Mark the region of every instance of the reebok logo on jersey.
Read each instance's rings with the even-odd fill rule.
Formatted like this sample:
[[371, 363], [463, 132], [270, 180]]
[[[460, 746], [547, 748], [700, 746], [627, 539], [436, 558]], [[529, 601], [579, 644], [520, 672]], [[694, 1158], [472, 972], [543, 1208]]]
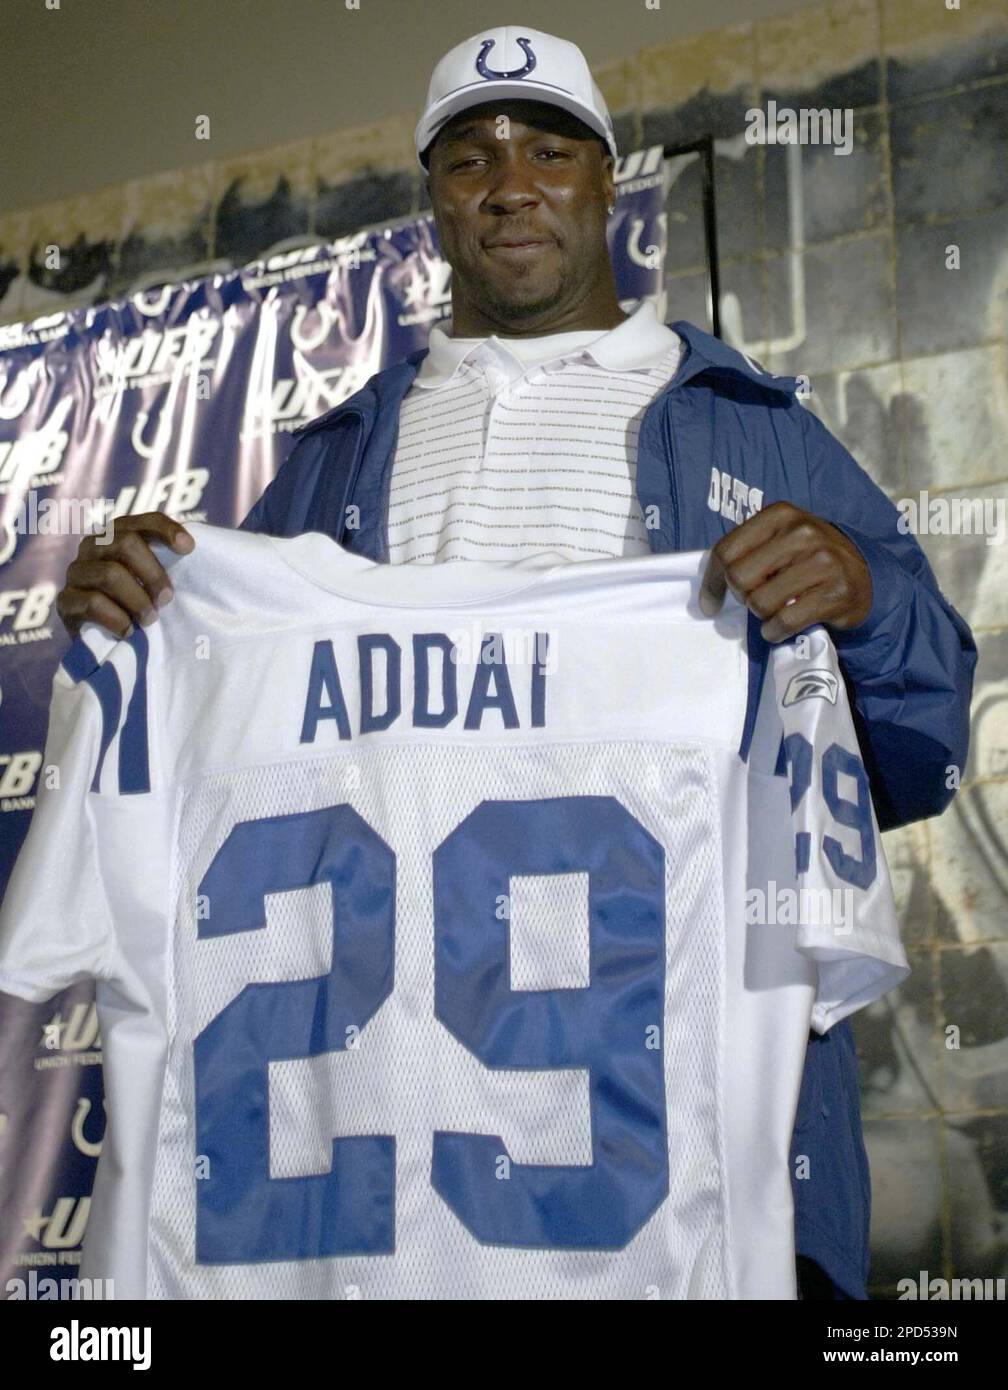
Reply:
[[825, 698], [832, 704], [836, 703], [839, 682], [835, 674], [828, 670], [811, 670], [795, 675], [788, 684], [783, 701], [784, 706], [790, 706], [808, 698]]

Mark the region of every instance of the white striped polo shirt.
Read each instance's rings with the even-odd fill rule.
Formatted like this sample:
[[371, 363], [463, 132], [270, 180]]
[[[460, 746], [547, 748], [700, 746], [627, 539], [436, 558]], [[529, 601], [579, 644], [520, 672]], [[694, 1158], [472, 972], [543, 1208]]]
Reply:
[[560, 562], [649, 554], [650, 548], [636, 489], [637, 442], [641, 419], [652, 400], [678, 368], [683, 343], [674, 331], [660, 323], [652, 303], [644, 300], [632, 315], [614, 328], [519, 338], [454, 338], [450, 321], [430, 331], [429, 352], [402, 403], [390, 485], [388, 532], [390, 563], [435, 563], [453, 559]]

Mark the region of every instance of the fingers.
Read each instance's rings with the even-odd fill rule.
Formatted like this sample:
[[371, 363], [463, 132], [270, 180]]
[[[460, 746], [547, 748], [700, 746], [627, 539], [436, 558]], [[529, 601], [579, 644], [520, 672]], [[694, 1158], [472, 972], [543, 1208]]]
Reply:
[[711, 550], [698, 596], [701, 611], [708, 617], [713, 616], [720, 610], [729, 586], [740, 602], [746, 602], [746, 593], [790, 557], [786, 547], [786, 534], [793, 529], [799, 513], [789, 503], [777, 502], [761, 510], [722, 537]]
[[57, 611], [69, 635], [73, 638], [77, 636], [84, 622], [94, 622], [118, 639], [128, 637], [133, 629], [133, 623], [129, 613], [109, 597], [97, 591], [66, 588], [58, 595], [56, 603]]
[[754, 531], [743, 537], [740, 528], [724, 539], [730, 544], [718, 545], [719, 558], [725, 566], [728, 584], [741, 600], [748, 603], [754, 594], [781, 572], [814, 554], [829, 563], [829, 553], [820, 529], [814, 523], [802, 520], [764, 532], [761, 537]]
[[[108, 546], [98, 546], [87, 559], [87, 563], [95, 564], [110, 563], [124, 567], [146, 590], [151, 599], [157, 601], [162, 592], [171, 595], [171, 584], [167, 573], [141, 532], [133, 529], [117, 535]], [[75, 577], [73, 582], [82, 588], [79, 580]]]
[[711, 550], [698, 593], [698, 602], [702, 613], [708, 617], [712, 617], [720, 611], [727, 591], [727, 575], [725, 566], [716, 550]]
[[781, 611], [789, 601], [797, 600], [812, 589], [821, 595], [830, 588], [837, 613], [841, 611], [846, 597], [846, 588], [843, 574], [838, 572], [829, 555], [816, 551], [786, 564], [768, 579], [747, 593], [747, 605], [756, 616], [765, 621]]
[[761, 636], [771, 644], [792, 639], [796, 634], [818, 623], [829, 622], [842, 606], [836, 595], [835, 587], [827, 582], [808, 589], [798, 597], [789, 601], [761, 626]]
[[192, 536], [182, 525], [163, 513], [154, 512], [141, 514], [137, 516], [117, 519], [115, 529], [117, 538], [120, 532], [136, 533], [142, 537], [164, 541], [179, 553], [190, 553], [196, 545]]
[[109, 600], [115, 609], [116, 635], [122, 636], [122, 619], [127, 625], [135, 620], [147, 625], [157, 617], [157, 608], [150, 592], [126, 564], [111, 560], [76, 560], [68, 567], [66, 588], [60, 595], [59, 611], [63, 617], [65, 612], [79, 623], [86, 621], [102, 622], [98, 612], [109, 613]]
[[70, 636], [75, 636], [84, 622], [95, 622], [117, 637], [127, 636], [136, 620], [147, 626], [156, 620], [158, 607], [170, 601], [173, 591], [168, 575], [151, 548], [151, 542], [159, 541], [184, 554], [196, 545], [191, 535], [178, 523], [162, 513], [149, 513], [116, 519], [109, 539], [100, 534], [83, 538], [76, 558], [67, 569], [65, 588], [57, 595], [56, 608]]
[[724, 535], [717, 543], [715, 548], [720, 560], [732, 571], [754, 552], [763, 550], [777, 537], [795, 529], [813, 518], [808, 518], [789, 502], [776, 502], [765, 507]]

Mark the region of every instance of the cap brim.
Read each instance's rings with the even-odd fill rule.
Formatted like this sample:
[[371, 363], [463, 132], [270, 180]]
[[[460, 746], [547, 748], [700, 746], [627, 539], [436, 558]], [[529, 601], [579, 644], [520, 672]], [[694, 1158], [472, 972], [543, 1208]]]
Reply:
[[615, 156], [609, 131], [599, 128], [602, 123], [567, 93], [551, 85], [522, 80], [513, 82], [501, 81], [490, 84], [482, 81], [456, 91], [432, 108], [416, 131], [417, 156], [423, 166], [431, 145], [447, 123], [456, 115], [472, 107], [507, 100], [541, 100], [544, 104], [559, 107], [578, 119], [603, 140]]

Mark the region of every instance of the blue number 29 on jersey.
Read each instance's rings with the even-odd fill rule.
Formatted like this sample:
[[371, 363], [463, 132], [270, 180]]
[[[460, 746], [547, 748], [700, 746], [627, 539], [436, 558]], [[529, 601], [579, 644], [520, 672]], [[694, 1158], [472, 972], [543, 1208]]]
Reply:
[[[660, 844], [614, 797], [571, 796], [533, 801], [483, 801], [433, 852], [436, 1017], [487, 1068], [531, 1071], [582, 1068], [589, 1076], [593, 1162], [579, 1167], [510, 1163], [507, 1182], [497, 1180], [505, 1143], [496, 1135], [438, 1131], [431, 1136], [431, 1186], [478, 1241], [496, 1245], [548, 1249], [618, 1249], [624, 1247], [664, 1200], [669, 1188], [664, 1051], [653, 1039], [663, 1034], [665, 987], [665, 854]], [[197, 925], [200, 938], [266, 929], [265, 897], [329, 882], [332, 901], [332, 961], [328, 975], [308, 980], [247, 985], [201, 1032], [194, 1042], [196, 1151], [207, 1172], [196, 1181], [196, 1259], [201, 1263], [248, 1263], [390, 1253], [395, 1249], [395, 1135], [333, 1137], [330, 1172], [304, 1177], [271, 1178], [269, 1154], [269, 1062], [336, 1053], [381, 1010], [394, 985], [396, 854], [351, 807], [341, 804], [310, 812], [239, 823], [224, 841], [198, 887], [207, 911]], [[588, 874], [590, 980], [586, 987], [515, 991], [511, 986], [508, 922], [495, 911], [512, 875]]]

